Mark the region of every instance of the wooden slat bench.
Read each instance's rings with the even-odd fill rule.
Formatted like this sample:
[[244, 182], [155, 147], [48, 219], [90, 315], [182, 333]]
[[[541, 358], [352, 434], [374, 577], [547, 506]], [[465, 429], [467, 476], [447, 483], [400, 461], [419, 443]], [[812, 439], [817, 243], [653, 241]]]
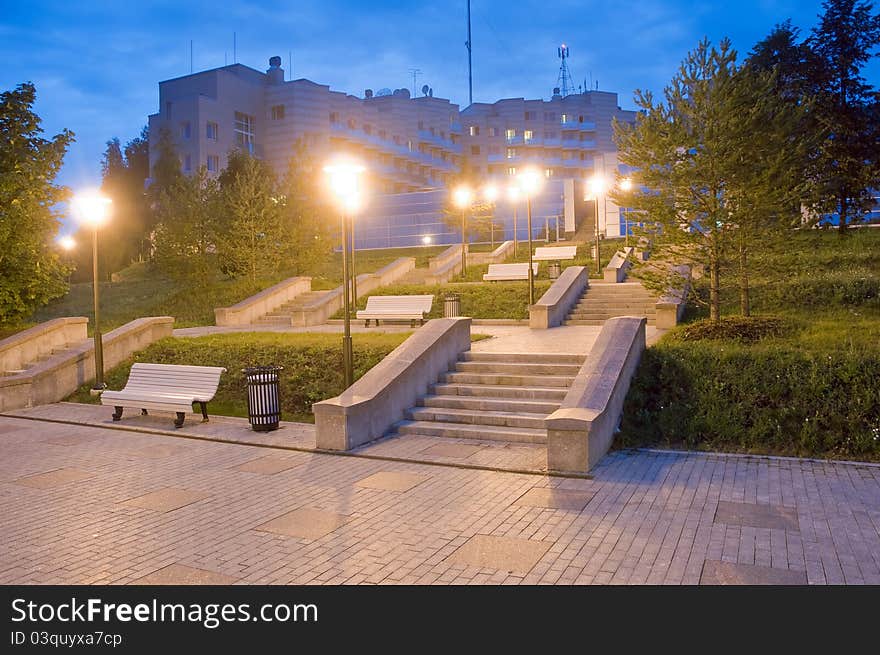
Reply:
[[535, 253], [533, 257], [533, 261], [553, 261], [570, 260], [576, 257], [577, 246], [556, 246], [552, 247], [540, 247], [536, 248]]
[[[487, 273], [483, 275], [483, 281], [497, 281], [528, 280], [528, 263], [515, 263], [513, 264], [489, 264]], [[533, 262], [533, 274], [537, 276], [538, 268], [538, 264]]]
[[220, 367], [136, 363], [132, 366], [126, 386], [120, 391], [105, 390], [101, 395], [101, 404], [114, 406], [113, 421], [120, 421], [124, 407], [139, 408], [144, 415], [149, 410], [172, 411], [176, 413], [175, 427], [182, 427], [187, 412], [192, 411], [192, 404], [199, 402], [204, 422], [208, 422], [207, 403], [213, 399], [219, 385], [220, 377], [227, 369]]
[[357, 319], [365, 320], [365, 326], [369, 326], [371, 320], [375, 320], [377, 327], [380, 320], [391, 321], [409, 320], [414, 328], [417, 320], [424, 324], [425, 316], [430, 313], [434, 297], [433, 295], [403, 295], [401, 296], [372, 296], [368, 297], [365, 309], [357, 311], [356, 315]]

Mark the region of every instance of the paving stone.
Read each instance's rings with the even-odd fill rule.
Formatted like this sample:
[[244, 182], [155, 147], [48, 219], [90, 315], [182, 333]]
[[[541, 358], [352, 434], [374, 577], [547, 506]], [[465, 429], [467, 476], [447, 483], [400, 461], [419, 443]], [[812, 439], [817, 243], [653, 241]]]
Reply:
[[312, 540], [317, 540], [329, 534], [349, 521], [350, 517], [328, 511], [310, 508], [302, 508], [286, 513], [254, 528], [259, 531]]
[[595, 494], [595, 491], [587, 491], [565, 490], [554, 488], [535, 487], [531, 489], [517, 499], [512, 505], [520, 506], [582, 511]]
[[421, 452], [427, 455], [444, 457], [459, 458], [463, 459], [468, 457], [481, 450], [481, 446], [475, 446], [464, 444], [453, 444], [441, 443], [422, 450]]
[[700, 580], [700, 585], [807, 585], [807, 580], [805, 571], [784, 569], [712, 560], [705, 560]]
[[527, 574], [540, 560], [553, 544], [549, 542], [478, 534], [472, 537], [445, 560], [446, 562], [482, 568], [489, 568], [503, 570], [522, 575]]
[[256, 458], [234, 467], [233, 470], [268, 475], [272, 475], [303, 465], [304, 461], [298, 461], [290, 458], [272, 455]]
[[20, 425], [0, 424], [0, 434], [7, 434], [18, 431], [23, 429], [25, 427]]
[[127, 506], [155, 510], [161, 512], [169, 512], [194, 503], [207, 498], [207, 494], [179, 488], [164, 488], [147, 494], [126, 500], [122, 504]]
[[231, 585], [239, 579], [213, 571], [176, 564], [172, 564], [151, 573], [143, 577], [133, 580], [128, 584], [137, 585]]
[[87, 479], [92, 477], [96, 474], [76, 468], [61, 468], [50, 471], [26, 476], [13, 481], [17, 484], [40, 489], [51, 489], [69, 483]]
[[98, 440], [96, 436], [73, 434], [63, 435], [51, 438], [46, 440], [46, 443], [65, 446], [73, 446], [87, 443]]
[[732, 525], [760, 528], [780, 529], [794, 531], [799, 531], [797, 509], [775, 505], [745, 503], [725, 501], [719, 501], [714, 522]]
[[421, 474], [401, 472], [382, 471], [360, 480], [355, 483], [355, 486], [374, 489], [404, 492], [409, 490], [428, 480], [430, 476]]
[[129, 451], [130, 454], [149, 459], [161, 459], [186, 452], [188, 448], [184, 446], [168, 444], [156, 444]]

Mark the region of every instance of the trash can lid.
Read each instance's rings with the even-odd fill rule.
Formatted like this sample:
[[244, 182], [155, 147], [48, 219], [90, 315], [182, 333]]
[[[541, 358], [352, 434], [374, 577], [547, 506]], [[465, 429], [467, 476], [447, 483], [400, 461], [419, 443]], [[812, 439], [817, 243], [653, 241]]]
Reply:
[[281, 371], [285, 367], [278, 365], [262, 365], [260, 366], [255, 366], [247, 367], [241, 370], [244, 374], [248, 375], [264, 373], [269, 373]]

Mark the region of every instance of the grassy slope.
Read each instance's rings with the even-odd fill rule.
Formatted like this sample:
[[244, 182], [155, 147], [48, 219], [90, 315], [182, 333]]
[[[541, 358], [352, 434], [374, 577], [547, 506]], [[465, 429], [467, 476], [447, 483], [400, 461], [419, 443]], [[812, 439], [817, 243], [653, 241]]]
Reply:
[[[861, 229], [842, 240], [835, 233], [811, 231], [793, 234], [786, 250], [774, 254], [767, 263], [766, 271], [753, 282], [753, 314], [780, 316], [788, 327], [784, 334], [751, 342], [730, 338], [689, 341], [683, 338], [684, 326], [674, 330], [646, 353], [627, 400], [620, 443], [624, 445], [661, 445], [718, 450], [880, 460], [880, 230]], [[723, 314], [738, 314], [738, 297], [735, 287], [723, 291]], [[704, 318], [705, 309], [689, 310], [688, 322]], [[698, 292], [705, 293], [704, 281], [698, 282]]]

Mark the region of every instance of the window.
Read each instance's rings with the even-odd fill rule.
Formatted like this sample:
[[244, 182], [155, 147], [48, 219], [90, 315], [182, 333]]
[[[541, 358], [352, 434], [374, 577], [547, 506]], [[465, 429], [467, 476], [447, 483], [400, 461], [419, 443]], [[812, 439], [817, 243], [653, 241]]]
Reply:
[[394, 144], [399, 145], [401, 145], [401, 138], [399, 135], [395, 135], [394, 134], [393, 139]]
[[544, 131], [544, 139], [553, 139], [557, 138], [557, 133], [558, 132], [550, 130], [552, 131]]
[[551, 168], [547, 168], [546, 170], [545, 168], [545, 177], [550, 178], [553, 176], [554, 172], [555, 171]]
[[561, 117], [561, 123], [564, 124], [568, 122], [572, 119], [572, 116], [567, 114], [562, 114]]
[[412, 152], [414, 148], [412, 140], [408, 140], [407, 143], [407, 147], [410, 152]]
[[219, 169], [219, 156], [213, 155], [208, 155], [207, 160], [207, 170], [210, 172], [217, 172]]
[[509, 159], [515, 158], [517, 155], [516, 149], [514, 148], [507, 148], [506, 151], [506, 157]]
[[536, 115], [538, 114], [534, 111], [526, 111], [525, 114], [525, 120], [527, 121], [536, 120]]
[[347, 127], [352, 130], [356, 129], [356, 121], [353, 119], [348, 119], [347, 122]]
[[252, 154], [254, 146], [254, 117], [240, 112], [235, 112], [235, 120], [234, 124], [235, 142], [238, 147]]
[[276, 105], [271, 107], [271, 120], [283, 120], [285, 117], [285, 105], [281, 104], [282, 105]]
[[489, 146], [489, 150], [488, 151], [490, 155], [499, 155], [501, 151], [500, 147], [498, 146]]
[[370, 135], [372, 134], [372, 126], [368, 124], [364, 124], [362, 129], [365, 134]]
[[488, 134], [490, 137], [494, 137], [498, 136], [498, 128], [494, 127], [489, 127], [488, 130]]
[[531, 130], [525, 130], [523, 135], [524, 139], [524, 141], [528, 143], [529, 142], [533, 140], [534, 136], [533, 131]]
[[516, 130], [511, 128], [512, 129], [507, 129], [505, 133], [508, 140], [513, 140], [516, 136]]
[[555, 112], [544, 112], [544, 120], [550, 122], [551, 122], [556, 120], [556, 116]]
[[513, 176], [515, 176], [517, 171], [516, 167], [509, 167], [508, 170], [508, 175]]
[[191, 138], [191, 125], [189, 121], [181, 123], [181, 138], [188, 140]]
[[332, 125], [335, 125], [340, 123], [340, 117], [338, 112], [330, 112], [329, 115], [329, 120]]
[[480, 155], [480, 147], [475, 145], [471, 147], [471, 155], [477, 156]]
[[184, 170], [188, 172], [191, 171], [191, 156], [189, 155], [185, 155], [184, 160]]
[[208, 121], [206, 125], [206, 137], [207, 139], [216, 141], [218, 138], [218, 125], [216, 122], [212, 122]]
[[378, 134], [379, 138], [383, 140], [387, 140], [387, 134], [386, 130], [379, 130]]
[[478, 126], [472, 124], [469, 128], [469, 132], [470, 136], [479, 136], [480, 131]]
[[418, 122], [418, 128], [419, 130], [423, 130], [424, 128], [424, 121], [420, 120]]
[[578, 118], [578, 122], [581, 123], [585, 122], [584, 121], [584, 116], [582, 115], [581, 114]]
[[429, 130], [431, 136], [435, 136], [435, 129], [432, 125]]

